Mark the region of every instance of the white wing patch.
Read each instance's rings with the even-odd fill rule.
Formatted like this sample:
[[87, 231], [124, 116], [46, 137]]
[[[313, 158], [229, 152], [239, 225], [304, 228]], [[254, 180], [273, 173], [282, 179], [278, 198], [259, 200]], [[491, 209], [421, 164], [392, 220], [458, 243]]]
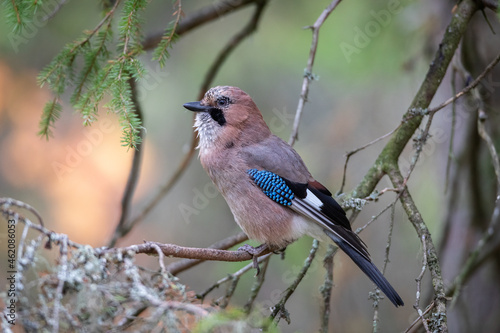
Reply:
[[357, 246], [351, 242], [345, 237], [340, 234], [331, 225], [335, 223], [320, 210], [323, 205], [320, 199], [315, 196], [308, 188], [306, 197], [302, 199], [296, 197], [292, 202], [291, 209], [305, 217], [308, 218], [324, 229], [329, 231], [331, 235], [335, 237], [334, 241], [342, 241], [348, 244], [370, 262], [369, 255], [366, 249], [363, 245]]
[[317, 197], [308, 189], [307, 188], [306, 193], [307, 193], [305, 198], [303, 200], [315, 207], [319, 210], [323, 207], [323, 202]]

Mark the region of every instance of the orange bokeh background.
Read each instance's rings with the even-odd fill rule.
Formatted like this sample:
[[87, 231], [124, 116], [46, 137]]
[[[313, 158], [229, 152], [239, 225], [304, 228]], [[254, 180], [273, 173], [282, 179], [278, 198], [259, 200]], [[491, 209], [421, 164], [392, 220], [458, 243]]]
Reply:
[[[0, 143], [0, 173], [6, 185], [24, 191], [16, 199], [27, 202], [39, 209], [46, 210], [44, 217], [50, 229], [67, 234], [74, 241], [95, 246], [104, 245], [118, 221], [121, 196], [127, 179], [133, 153], [125, 148], [117, 149], [120, 141], [121, 131], [116, 114], [101, 112], [99, 121], [89, 128], [83, 128], [81, 119], [65, 108], [51, 138], [47, 140], [37, 135], [41, 112], [45, 103], [53, 97], [47, 89], [40, 89], [36, 82], [37, 70], [26, 70], [16, 72], [0, 61], [0, 117], [2, 121], [2, 139]], [[145, 151], [140, 183], [136, 191], [136, 197], [140, 197], [145, 187], [150, 183], [153, 166], [152, 159], [154, 148], [150, 144]], [[44, 208], [34, 202], [37, 196], [44, 198]], [[7, 194], [2, 190], [1, 196], [12, 196], [12, 192]], [[33, 196], [30, 200], [21, 196]]]

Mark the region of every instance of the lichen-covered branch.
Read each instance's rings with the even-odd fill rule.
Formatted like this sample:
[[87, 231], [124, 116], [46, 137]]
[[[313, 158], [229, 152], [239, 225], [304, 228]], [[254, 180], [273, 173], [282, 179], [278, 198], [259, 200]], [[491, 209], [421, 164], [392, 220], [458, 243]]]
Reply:
[[434, 299], [435, 305], [431, 314], [431, 318], [428, 319], [428, 325], [432, 331], [441, 332], [447, 332], [446, 311], [446, 301], [444, 284], [441, 272], [441, 268], [436, 249], [432, 240], [431, 234], [405, 184], [405, 180], [398, 169], [397, 165], [393, 165], [390, 172], [388, 174], [394, 186], [401, 189], [400, 201], [411, 223], [415, 229], [420, 240], [424, 242], [423, 248], [426, 249], [427, 263], [431, 276], [434, 293]]

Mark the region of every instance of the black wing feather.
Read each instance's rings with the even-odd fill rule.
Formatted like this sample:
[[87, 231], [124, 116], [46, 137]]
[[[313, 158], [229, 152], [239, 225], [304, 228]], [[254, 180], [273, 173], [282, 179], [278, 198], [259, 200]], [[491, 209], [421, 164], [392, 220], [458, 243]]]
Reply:
[[[309, 183], [310, 184], [294, 182], [280, 176], [295, 196], [289, 207], [295, 211], [309, 218], [322, 227], [325, 234], [335, 242], [354, 262], [377, 286], [389, 299], [396, 306], [400, 306], [404, 305], [403, 301], [383, 275], [371, 261], [370, 257], [365, 244], [352, 230], [350, 223], [343, 208], [333, 199], [330, 193], [324, 186], [317, 182]], [[316, 197], [314, 198], [307, 198], [308, 195]]]

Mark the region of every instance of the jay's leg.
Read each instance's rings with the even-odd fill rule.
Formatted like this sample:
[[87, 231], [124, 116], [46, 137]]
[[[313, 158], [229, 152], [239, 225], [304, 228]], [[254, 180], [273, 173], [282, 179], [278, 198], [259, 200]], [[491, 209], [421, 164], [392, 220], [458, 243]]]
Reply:
[[238, 247], [238, 251], [243, 251], [248, 253], [253, 256], [253, 267], [257, 270], [256, 275], [259, 275], [260, 271], [260, 269], [258, 263], [258, 258], [261, 253], [269, 249], [267, 245], [268, 244], [261, 244], [260, 246], [256, 247], [251, 246], [251, 245], [246, 244], [239, 248]]

